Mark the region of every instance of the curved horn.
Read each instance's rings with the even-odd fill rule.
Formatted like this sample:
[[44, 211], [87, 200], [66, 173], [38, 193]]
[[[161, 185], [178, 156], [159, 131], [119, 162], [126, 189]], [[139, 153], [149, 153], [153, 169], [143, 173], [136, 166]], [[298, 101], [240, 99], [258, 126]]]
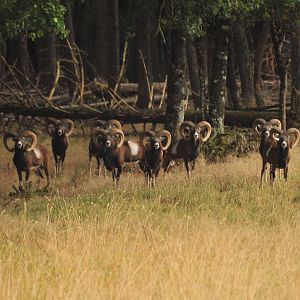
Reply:
[[170, 132], [166, 130], [163, 130], [159, 132], [158, 135], [160, 138], [163, 137], [167, 138], [167, 142], [165, 146], [161, 145], [162, 150], [165, 151], [168, 149], [171, 143], [172, 138]]
[[155, 137], [156, 135], [156, 133], [155, 132], [151, 130], [147, 130], [147, 131], [142, 132], [142, 136], [143, 136], [142, 142], [144, 147], [147, 147], [151, 137]]
[[266, 120], [262, 119], [263, 118], [259, 118], [257, 119], [256, 119], [253, 123], [252, 127], [253, 131], [256, 136], [259, 136], [261, 132], [258, 130], [263, 128], [262, 127], [266, 124], [267, 124]]
[[11, 133], [4, 133], [3, 140], [4, 145], [6, 149], [10, 152], [14, 152], [14, 147], [10, 148], [8, 145], [8, 139], [13, 139], [17, 136]]
[[25, 131], [20, 135], [26, 138], [29, 137], [32, 139], [32, 142], [30, 146], [26, 150], [26, 151], [30, 151], [34, 149], [36, 146], [37, 142], [37, 138], [36, 134], [31, 131], [27, 130]]
[[298, 143], [300, 139], [300, 133], [298, 129], [294, 128], [290, 128], [285, 132], [289, 135], [293, 135], [297, 138], [291, 143], [290, 148], [292, 149], [297, 146]]
[[101, 128], [96, 128], [93, 132], [93, 136], [95, 144], [98, 146], [100, 146], [98, 142], [97, 136], [102, 135], [100, 136], [107, 137], [108, 131]]
[[53, 130], [50, 129], [50, 126], [53, 125], [56, 127], [60, 122], [60, 121], [53, 118], [49, 118], [47, 121], [46, 125], [46, 129], [49, 135], [52, 136], [53, 136], [54, 133]]
[[117, 120], [114, 119], [112, 120], [107, 121], [106, 126], [108, 130], [112, 129], [113, 128], [117, 129], [122, 130], [122, 126], [120, 122]]
[[268, 123], [273, 126], [278, 126], [276, 127], [281, 128], [282, 127], [281, 122], [279, 119], [271, 119]]
[[72, 133], [74, 129], [74, 124], [72, 120], [68, 119], [63, 119], [62, 121], [63, 123], [68, 125], [69, 129], [69, 130], [70, 131], [66, 132], [66, 136], [70, 136]]
[[184, 122], [180, 124], [179, 130], [180, 134], [183, 138], [186, 138], [187, 137], [184, 131], [187, 128], [194, 128], [195, 124], [193, 122], [189, 121], [184, 121]]
[[95, 120], [90, 126], [90, 132], [92, 136], [93, 134], [93, 132], [96, 127], [100, 128], [104, 128], [105, 126], [105, 122], [101, 120]]
[[124, 141], [124, 137], [125, 139], [124, 135], [123, 131], [122, 131], [118, 129], [112, 129], [110, 132], [110, 133], [113, 137], [118, 136], [120, 138], [119, 143], [118, 141], [116, 145], [118, 149], [120, 147], [121, 147]]
[[275, 127], [273, 127], [272, 129], [271, 127], [270, 134], [270, 139], [273, 144], [276, 144], [279, 140], [279, 138], [275, 136], [277, 135], [281, 135], [283, 132], [284, 131], [279, 128]]
[[202, 142], [206, 142], [210, 137], [212, 132], [212, 128], [210, 124], [206, 121], [202, 121], [200, 122], [195, 126], [198, 126], [200, 129], [205, 128], [207, 130], [207, 134], [205, 136], [201, 135], [200, 134], [200, 139]]

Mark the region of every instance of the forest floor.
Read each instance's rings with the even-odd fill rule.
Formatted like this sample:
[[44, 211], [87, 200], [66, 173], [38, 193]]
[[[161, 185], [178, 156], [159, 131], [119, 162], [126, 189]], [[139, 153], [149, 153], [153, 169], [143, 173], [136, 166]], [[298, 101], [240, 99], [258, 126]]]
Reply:
[[[181, 165], [165, 177], [161, 174], [156, 189], [146, 188], [142, 174], [135, 171], [125, 173], [121, 178], [119, 189], [113, 188], [111, 177], [87, 177], [87, 155], [88, 139], [72, 138], [66, 161], [65, 173], [53, 181], [52, 186], [47, 194], [32, 193], [25, 198], [8, 196], [12, 185], [17, 183], [17, 175], [11, 161], [12, 155], [0, 147], [0, 194], [1, 198], [0, 237], [0, 299], [120, 299], [161, 298], [184, 299], [238, 299], [277, 298], [294, 299], [299, 297], [300, 291], [300, 152], [298, 148], [293, 151], [288, 184], [281, 179], [277, 180], [273, 189], [266, 185], [261, 191], [258, 186], [261, 163], [259, 155], [255, 153], [243, 158], [230, 158], [217, 164], [205, 164], [203, 158], [199, 161], [192, 179], [188, 181]], [[50, 142], [47, 138], [46, 143], [50, 150]]]

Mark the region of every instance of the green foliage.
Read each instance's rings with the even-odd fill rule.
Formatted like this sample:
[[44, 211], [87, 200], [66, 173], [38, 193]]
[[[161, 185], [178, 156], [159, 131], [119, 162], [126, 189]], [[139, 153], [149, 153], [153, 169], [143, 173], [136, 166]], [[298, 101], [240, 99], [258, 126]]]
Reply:
[[1, 0], [0, 5], [0, 33], [5, 38], [10, 38], [18, 35], [21, 33], [27, 34], [33, 40], [47, 33], [52, 32], [65, 37], [67, 33], [64, 22], [65, 7], [57, 0]]

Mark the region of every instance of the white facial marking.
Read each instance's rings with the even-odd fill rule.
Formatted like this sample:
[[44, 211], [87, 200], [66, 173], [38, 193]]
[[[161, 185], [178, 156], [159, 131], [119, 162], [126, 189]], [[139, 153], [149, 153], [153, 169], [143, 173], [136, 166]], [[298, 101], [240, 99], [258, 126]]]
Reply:
[[285, 141], [282, 142], [282, 147], [285, 148], [287, 147], [287, 142]]
[[111, 147], [111, 141], [107, 140], [106, 143], [106, 147]]
[[33, 150], [37, 159], [40, 159], [42, 155], [41, 154], [40, 150], [35, 148]]
[[280, 137], [279, 139], [279, 134], [275, 134], [277, 133], [273, 134], [274, 139], [275, 141], [279, 141]]
[[194, 138], [197, 139], [199, 135], [196, 131], [194, 134]]
[[58, 131], [58, 135], [61, 136], [62, 134], [62, 130], [60, 128]]
[[136, 156], [138, 154], [139, 148], [139, 144], [136, 143], [132, 141], [128, 141], [128, 143], [130, 150], [132, 156]]
[[171, 152], [172, 155], [176, 155], [177, 153], [177, 147], [178, 143], [177, 143], [173, 145]]
[[160, 148], [160, 146], [158, 142], [155, 142], [154, 145], [154, 147], [156, 150]]
[[17, 144], [17, 148], [20, 148], [18, 149], [22, 148], [22, 144], [23, 146], [22, 142], [18, 141]]
[[269, 137], [270, 133], [269, 131], [266, 131], [265, 134], [266, 137]]

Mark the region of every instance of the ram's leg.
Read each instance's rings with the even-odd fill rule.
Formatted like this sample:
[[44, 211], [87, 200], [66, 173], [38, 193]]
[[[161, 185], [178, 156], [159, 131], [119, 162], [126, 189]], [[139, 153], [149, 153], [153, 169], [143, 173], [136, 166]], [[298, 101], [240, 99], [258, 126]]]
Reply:
[[155, 174], [154, 175], [156, 176], [153, 176], [153, 187], [157, 186], [156, 185], [156, 180], [158, 177], [160, 170], [160, 166], [155, 170]]
[[191, 162], [191, 171], [193, 172], [195, 170], [195, 166], [196, 162], [195, 160]]
[[123, 168], [124, 167], [120, 166], [117, 168], [116, 181], [116, 185], [117, 189], [119, 186], [119, 182], [121, 174], [122, 174]]
[[102, 174], [101, 173], [100, 158], [98, 157], [96, 157], [97, 165], [96, 174], [98, 177]]
[[25, 188], [28, 189], [29, 189], [30, 185], [29, 181], [30, 175], [30, 171], [28, 168], [26, 171], [25, 184]]
[[286, 165], [284, 169], [284, 176], [285, 182], [287, 182], [288, 176], [288, 165]]
[[66, 153], [65, 153], [61, 156], [60, 165], [60, 172], [63, 173], [64, 173], [64, 163], [66, 155]]
[[114, 167], [112, 170], [112, 175], [113, 183], [116, 184], [116, 170]]
[[54, 154], [55, 164], [55, 172], [54, 176], [56, 177], [58, 174], [59, 159], [59, 157], [55, 155]]
[[263, 161], [261, 173], [260, 184], [260, 188], [262, 187], [263, 183], [264, 176], [267, 169], [267, 162], [265, 161]]
[[19, 182], [19, 187], [18, 187], [20, 192], [24, 192], [24, 189], [22, 185], [22, 171], [21, 170], [17, 170]]
[[89, 155], [89, 162], [88, 166], [89, 172], [89, 176], [93, 175], [92, 174], [92, 168], [93, 156]]
[[44, 170], [46, 177], [47, 183], [46, 188], [48, 188], [50, 184], [50, 180], [49, 171], [48, 164], [44, 164]]
[[191, 174], [189, 162], [186, 158], [184, 161], [184, 162], [188, 177], [189, 180], [191, 175]]
[[274, 183], [276, 176], [275, 171], [276, 173], [276, 167], [273, 165], [271, 165], [270, 168], [270, 184], [273, 188], [274, 184]]

